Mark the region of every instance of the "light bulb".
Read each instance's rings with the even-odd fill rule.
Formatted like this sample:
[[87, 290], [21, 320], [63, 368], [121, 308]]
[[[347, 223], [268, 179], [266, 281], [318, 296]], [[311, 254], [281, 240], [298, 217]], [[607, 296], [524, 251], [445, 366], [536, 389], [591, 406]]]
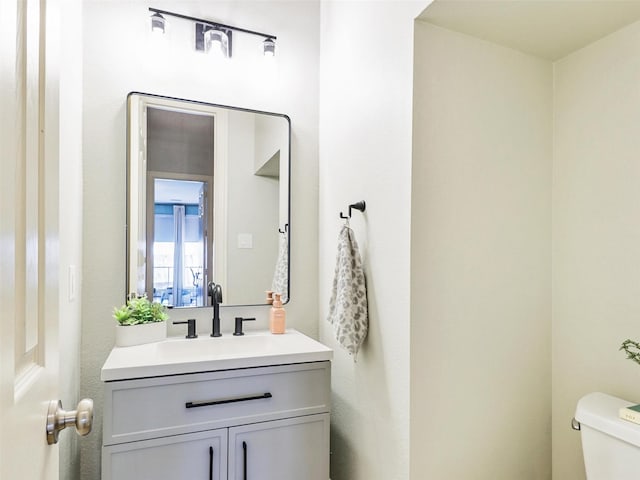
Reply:
[[227, 35], [224, 31], [216, 29], [212, 29], [205, 32], [205, 50], [212, 55], [219, 56], [229, 57], [229, 40]]
[[166, 20], [161, 14], [156, 12], [151, 17], [151, 31], [156, 34], [165, 34], [165, 28]]
[[268, 57], [272, 57], [275, 56], [275, 43], [274, 39], [270, 38], [268, 38], [264, 40], [263, 44], [263, 48], [264, 56]]

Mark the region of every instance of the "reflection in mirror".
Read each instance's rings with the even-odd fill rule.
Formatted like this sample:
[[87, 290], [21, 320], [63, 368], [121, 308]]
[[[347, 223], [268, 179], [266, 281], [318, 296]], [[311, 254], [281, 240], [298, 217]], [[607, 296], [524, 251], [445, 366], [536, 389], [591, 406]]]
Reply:
[[144, 94], [132, 93], [128, 98], [129, 179], [128, 204], [127, 292], [134, 292], [173, 307], [198, 307], [210, 305], [206, 284], [213, 282], [223, 287], [223, 305], [249, 305], [265, 303], [265, 289], [281, 292], [286, 300], [289, 296], [289, 159], [290, 128], [287, 116]]
[[[148, 250], [153, 252], [147, 263], [150, 273], [146, 275], [147, 283], [146, 291], [153, 291], [153, 299], [163, 304], [177, 307], [186, 306], [205, 306], [205, 273], [210, 262], [206, 247], [207, 217], [209, 210], [207, 190], [211, 182], [173, 179], [169, 174], [162, 174], [163, 179], [152, 174], [148, 177], [153, 181], [150, 186], [151, 198], [147, 208], [153, 208], [153, 215], [148, 215], [148, 221], [153, 225], [148, 231], [154, 234], [148, 236]], [[173, 296], [175, 291], [182, 294]]]

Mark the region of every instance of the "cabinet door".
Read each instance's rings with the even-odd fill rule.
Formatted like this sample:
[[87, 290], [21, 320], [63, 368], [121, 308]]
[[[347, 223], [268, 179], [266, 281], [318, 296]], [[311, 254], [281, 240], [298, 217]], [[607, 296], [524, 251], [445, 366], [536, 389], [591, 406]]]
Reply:
[[229, 429], [229, 480], [329, 480], [329, 414], [320, 414], [235, 427]]
[[144, 479], [163, 480], [227, 480], [227, 429], [218, 429], [204, 432], [166, 437], [150, 440], [120, 444], [103, 448], [102, 469], [102, 480], [140, 480]]

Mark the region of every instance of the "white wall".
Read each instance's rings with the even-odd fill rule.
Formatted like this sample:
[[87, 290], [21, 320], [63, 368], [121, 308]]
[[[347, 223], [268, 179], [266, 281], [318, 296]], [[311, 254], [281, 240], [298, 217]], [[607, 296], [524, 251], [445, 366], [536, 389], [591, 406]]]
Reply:
[[[125, 237], [126, 95], [132, 90], [289, 114], [293, 127], [292, 150], [293, 185], [292, 198], [292, 298], [288, 306], [288, 325], [317, 337], [317, 251], [318, 247], [317, 196], [319, 2], [279, 2], [243, 1], [191, 2], [169, 1], [147, 2], [90, 0], [84, 3], [84, 86], [83, 90], [84, 110], [83, 138], [84, 152], [84, 221], [82, 371], [81, 394], [96, 399], [96, 431], [82, 442], [82, 479], [99, 479], [102, 411], [102, 385], [99, 379], [100, 369], [113, 344], [114, 331], [111, 313], [113, 306], [121, 304], [125, 294]], [[258, 54], [259, 39], [240, 35], [234, 37], [236, 52], [232, 61], [225, 64], [213, 63], [203, 55], [193, 52], [191, 34], [182, 41], [178, 34], [181, 29], [179, 20], [171, 20], [173, 31], [163, 48], [149, 42], [149, 6], [276, 34], [278, 38], [276, 63], [269, 67]], [[221, 310], [223, 331], [232, 331], [234, 315], [257, 316], [259, 320], [247, 328], [267, 328], [267, 307]], [[198, 311], [198, 327], [203, 333], [211, 330], [211, 309]], [[172, 319], [179, 319], [193, 313], [172, 311]], [[177, 335], [182, 329], [171, 329]]]
[[411, 236], [411, 478], [495, 480], [549, 479], [551, 470], [550, 401], [550, 298], [552, 68], [551, 63], [486, 41], [416, 21]]
[[[227, 271], [225, 301], [229, 304], [249, 304], [263, 302], [266, 297], [264, 291], [270, 289], [276, 265], [279, 241], [278, 226], [279, 208], [279, 183], [277, 178], [255, 175], [256, 141], [256, 117], [242, 112], [229, 112], [229, 134], [227, 176], [230, 180], [227, 185], [227, 208], [235, 214], [227, 217]], [[253, 248], [238, 248], [238, 236], [251, 234]], [[279, 140], [279, 132], [274, 132]]]
[[568, 427], [579, 398], [592, 391], [603, 391], [637, 403], [640, 399], [640, 367], [627, 359], [618, 347], [627, 338], [640, 339], [639, 315], [640, 305], [640, 164], [637, 157], [640, 150], [640, 91], [637, 86], [640, 73], [640, 23], [635, 23], [555, 63], [555, 102], [553, 199], [553, 478], [565, 480], [584, 479], [579, 434]]
[[[134, 90], [287, 113], [293, 124], [292, 300], [288, 308], [288, 323], [336, 348], [333, 366], [332, 480], [397, 480], [411, 478], [549, 478], [550, 428], [553, 432], [553, 477], [565, 480], [583, 478], [578, 435], [567, 427], [579, 396], [598, 389], [639, 401], [638, 368], [616, 350], [625, 337], [640, 338], [633, 326], [638, 307], [638, 208], [637, 125], [640, 100], [636, 86], [640, 28], [636, 24], [564, 59], [555, 66], [555, 162], [551, 181], [551, 122], [550, 66], [533, 58], [453, 33], [417, 25], [416, 70], [416, 113], [412, 186], [413, 20], [428, 2], [323, 2], [320, 20], [318, 2], [188, 2], [159, 2], [152, 6], [269, 31], [278, 34], [278, 69], [273, 73], [239, 57], [226, 67], [203, 66], [203, 58], [182, 53], [175, 42], [159, 51], [147, 42], [148, 3], [92, 1], [84, 2], [84, 255], [82, 394], [96, 399], [98, 429], [83, 442], [82, 479], [99, 479], [102, 397], [99, 370], [113, 342], [111, 307], [121, 302], [124, 294], [125, 95]], [[361, 198], [367, 201], [367, 213], [354, 212], [352, 223], [366, 264], [370, 307], [370, 333], [356, 364], [340, 349], [326, 320], [340, 221], [337, 214]], [[320, 171], [318, 172], [318, 23], [322, 29], [320, 83]], [[476, 462], [447, 457], [446, 453], [470, 452]], [[258, 309], [258, 327], [266, 325], [266, 309]], [[420, 60], [423, 55], [440, 67], [436, 70]], [[551, 253], [551, 197], [553, 201], [553, 249]], [[455, 95], [442, 85], [461, 87]], [[199, 329], [210, 329], [209, 321], [200, 321]], [[553, 426], [547, 421], [553, 404]], [[235, 313], [223, 309], [223, 319]]]
[[255, 148], [254, 169], [257, 173], [268, 161], [282, 150], [283, 146], [282, 144], [283, 130], [286, 126], [286, 120], [280, 117], [260, 115], [255, 117]]
[[[413, 20], [428, 2], [328, 2], [322, 2], [321, 31], [320, 161], [320, 256], [320, 339], [335, 349], [332, 370], [331, 480], [406, 480], [409, 474], [409, 266], [411, 138], [413, 39]], [[337, 217], [350, 203], [366, 200], [367, 208], [364, 214], [354, 211], [351, 223], [360, 246], [366, 272], [370, 319], [368, 336], [355, 363], [335, 341], [331, 327], [326, 321], [335, 261], [338, 232], [344, 222]]]

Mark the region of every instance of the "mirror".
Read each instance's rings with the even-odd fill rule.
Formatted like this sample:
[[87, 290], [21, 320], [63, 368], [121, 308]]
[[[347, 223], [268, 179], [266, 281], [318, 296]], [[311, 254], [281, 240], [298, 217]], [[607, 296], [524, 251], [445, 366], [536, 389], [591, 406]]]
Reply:
[[285, 115], [133, 92], [127, 96], [128, 126], [127, 273], [127, 294], [143, 294], [170, 307], [199, 307], [211, 305], [206, 289], [209, 282], [221, 285], [223, 290], [223, 305], [254, 305], [266, 303], [266, 289], [282, 293], [283, 300], [289, 300], [290, 132], [290, 119]]

